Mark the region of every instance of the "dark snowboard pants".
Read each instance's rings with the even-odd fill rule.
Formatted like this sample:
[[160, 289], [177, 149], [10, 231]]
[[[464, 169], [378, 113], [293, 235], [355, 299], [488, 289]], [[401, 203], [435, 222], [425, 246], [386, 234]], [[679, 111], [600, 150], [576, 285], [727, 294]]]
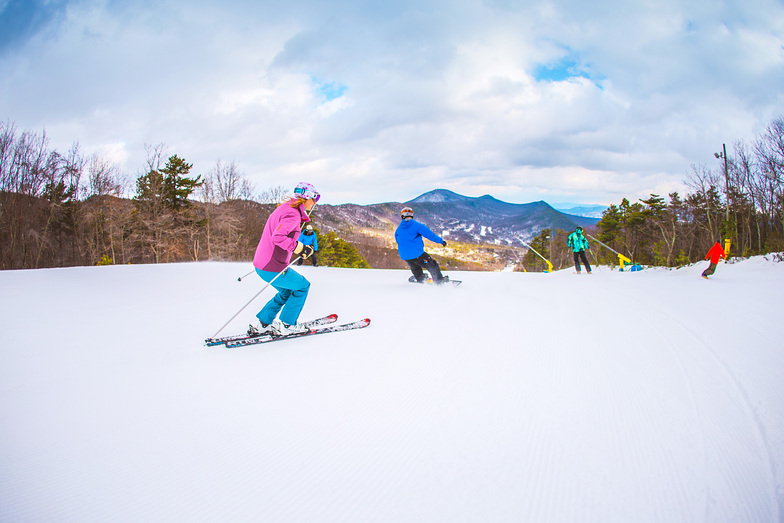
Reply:
[[417, 281], [424, 282], [425, 278], [423, 271], [424, 268], [429, 272], [434, 282], [437, 282], [443, 279], [438, 263], [426, 253], [424, 253], [415, 259], [405, 260]]
[[[314, 253], [310, 255], [307, 259], [312, 261], [312, 264], [315, 268], [317, 265], [316, 253], [314, 251]], [[303, 259], [301, 258], [297, 261], [296, 265], [300, 266], [301, 265], [303, 264]]]
[[717, 266], [717, 264], [711, 262], [708, 268], [703, 271], [702, 275], [703, 277], [707, 277], [713, 275]]
[[586, 269], [590, 274], [591, 268], [589, 264], [584, 250], [577, 251], [579, 252], [574, 252], [574, 261], [576, 270], [578, 273], [581, 272], [580, 264], [580, 260], [581, 260]]

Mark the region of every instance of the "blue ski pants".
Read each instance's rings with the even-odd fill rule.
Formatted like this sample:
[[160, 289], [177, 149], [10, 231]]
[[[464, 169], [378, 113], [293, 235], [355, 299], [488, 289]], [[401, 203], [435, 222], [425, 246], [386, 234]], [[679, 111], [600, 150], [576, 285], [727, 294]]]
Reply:
[[[279, 292], [266, 304], [256, 316], [262, 324], [271, 324], [279, 312], [279, 318], [281, 322], [290, 325], [296, 324], [305, 303], [309, 290], [310, 284], [307, 279], [289, 267], [286, 271], [271, 284]], [[266, 283], [271, 281], [280, 273], [268, 271], [262, 271], [257, 268], [256, 272]]]

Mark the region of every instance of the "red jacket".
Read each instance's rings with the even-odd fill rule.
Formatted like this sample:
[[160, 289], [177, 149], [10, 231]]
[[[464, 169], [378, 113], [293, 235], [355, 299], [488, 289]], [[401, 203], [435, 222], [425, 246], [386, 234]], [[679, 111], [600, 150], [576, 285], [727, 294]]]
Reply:
[[711, 248], [708, 252], [705, 258], [706, 260], [710, 258], [711, 263], [717, 264], [720, 258], [725, 258], [725, 252], [719, 242], [716, 242]]

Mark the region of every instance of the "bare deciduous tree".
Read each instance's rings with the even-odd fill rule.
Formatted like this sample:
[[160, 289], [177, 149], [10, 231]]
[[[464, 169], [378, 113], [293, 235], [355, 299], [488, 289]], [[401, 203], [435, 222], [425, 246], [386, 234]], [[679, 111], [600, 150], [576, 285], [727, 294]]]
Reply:
[[221, 203], [236, 200], [248, 200], [252, 199], [253, 189], [252, 185], [242, 172], [239, 169], [234, 161], [224, 165], [219, 159], [215, 165], [208, 173], [208, 177], [212, 177], [214, 181], [214, 190], [217, 203]]
[[284, 200], [286, 196], [290, 194], [291, 190], [283, 186], [275, 186], [262, 191], [259, 195], [258, 201], [261, 203], [278, 204]]
[[230, 259], [236, 255], [237, 246], [240, 242], [238, 234], [241, 220], [237, 212], [239, 208], [232, 202], [237, 202], [251, 199], [253, 192], [252, 185], [233, 161], [228, 164], [223, 164], [219, 159], [215, 165], [207, 174], [204, 185], [200, 188], [200, 193], [205, 204], [206, 224], [205, 228], [207, 255], [209, 259]]

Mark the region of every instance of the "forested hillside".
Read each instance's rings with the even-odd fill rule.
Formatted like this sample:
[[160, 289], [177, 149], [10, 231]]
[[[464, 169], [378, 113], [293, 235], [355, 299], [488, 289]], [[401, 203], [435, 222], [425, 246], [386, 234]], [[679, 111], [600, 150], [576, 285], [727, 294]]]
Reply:
[[[153, 263], [208, 260], [251, 260], [265, 221], [287, 189], [278, 186], [257, 194], [235, 163], [218, 162], [204, 174], [192, 173], [193, 165], [175, 154], [168, 155], [164, 145], [148, 146], [146, 164], [134, 180], [101, 157], [83, 155], [77, 142], [65, 154], [50, 148], [47, 135], [17, 130], [12, 123], [0, 124], [0, 270], [104, 264]], [[735, 142], [729, 155], [722, 152], [715, 167], [692, 166], [686, 177], [689, 194], [652, 195], [633, 204], [627, 198], [607, 209], [595, 228], [588, 227], [588, 233], [640, 264], [670, 266], [684, 265], [699, 260], [717, 239], [731, 239], [731, 254], [746, 256], [784, 250], [784, 118], [777, 118], [753, 143]], [[429, 245], [429, 250], [445, 268], [468, 270], [495, 270], [515, 263], [520, 270], [541, 270], [547, 266], [541, 257], [515, 243], [522, 229], [540, 231], [529, 246], [552, 261], [556, 269], [571, 265], [571, 254], [565, 246], [568, 224], [588, 225], [576, 217], [568, 218], [543, 202], [521, 205], [508, 204], [485, 195], [449, 205], [462, 213], [446, 219], [438, 201], [417, 202], [419, 218], [442, 233], [450, 232], [448, 247]], [[320, 244], [319, 261], [323, 265], [349, 267], [406, 268], [396, 252], [392, 236], [401, 204], [387, 203], [370, 206], [344, 205], [318, 205], [312, 216]], [[615, 262], [616, 254], [594, 242], [590, 254], [593, 263]], [[533, 219], [502, 215], [510, 209], [525, 209], [551, 224], [547, 229]]]
[[[227, 165], [219, 162], [204, 176], [191, 174], [192, 164], [176, 155], [165, 157], [163, 146], [148, 147], [147, 164], [131, 190], [127, 178], [113, 165], [95, 156], [88, 157], [81, 154], [78, 144], [64, 154], [50, 148], [46, 135], [17, 131], [11, 124], [1, 124], [0, 133], [0, 269], [18, 269], [106, 264], [153, 263], [210, 260], [251, 260], [265, 221], [276, 205], [262, 202], [278, 200], [282, 192], [279, 187], [255, 197], [249, 184], [233, 163]], [[322, 264], [346, 267], [369, 267], [356, 248], [333, 233], [320, 238], [320, 260]], [[130, 198], [122, 197], [127, 192], [134, 195]]]

